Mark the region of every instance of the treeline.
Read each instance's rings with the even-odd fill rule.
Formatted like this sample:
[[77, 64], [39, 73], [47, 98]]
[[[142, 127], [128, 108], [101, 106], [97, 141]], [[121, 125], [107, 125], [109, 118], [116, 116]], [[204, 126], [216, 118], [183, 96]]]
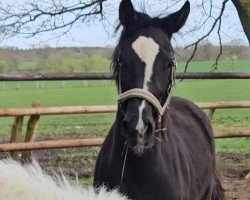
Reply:
[[[110, 63], [112, 56], [113, 48], [111, 47], [104, 48], [96, 47], [73, 47], [57, 48], [43, 47], [45, 48], [23, 50], [17, 48], [10, 47], [6, 48], [0, 48], [0, 73], [25, 72], [72, 72], [95, 71], [108, 71], [110, 68]], [[220, 60], [250, 60], [250, 48], [247, 46], [243, 46], [235, 44], [223, 45], [223, 52]], [[193, 61], [200, 61], [215, 60], [220, 50], [218, 46], [215, 46], [208, 42], [206, 42], [199, 46]], [[192, 49], [187, 50], [182, 47], [176, 47], [175, 50], [178, 62], [186, 62], [192, 53]]]
[[110, 60], [112, 56], [113, 48], [85, 47], [78, 47], [52, 48], [46, 47], [38, 49], [31, 49], [25, 50], [9, 47], [7, 48], [0, 48], [0, 73], [23, 72], [71, 72], [94, 71], [105, 71], [109, 70], [110, 66]]
[[[250, 48], [249, 46], [245, 46], [239, 45], [233, 43], [231, 44], [223, 45], [222, 52], [221, 57], [220, 55], [220, 60], [249, 60], [250, 58]], [[208, 42], [202, 43], [204, 44], [199, 45], [197, 50], [193, 59], [193, 61], [205, 61], [216, 60], [216, 59], [220, 52], [220, 47], [212, 44]], [[177, 60], [180, 62], [186, 62], [190, 57], [193, 51], [193, 49], [185, 49], [182, 47], [176, 47], [175, 50], [177, 56]]]

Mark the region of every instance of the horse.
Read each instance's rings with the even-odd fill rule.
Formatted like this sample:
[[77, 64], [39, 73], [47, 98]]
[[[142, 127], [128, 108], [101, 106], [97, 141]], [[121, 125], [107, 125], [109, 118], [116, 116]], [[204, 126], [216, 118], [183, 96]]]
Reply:
[[101, 149], [96, 162], [93, 187], [97, 188], [104, 185], [111, 189], [118, 189], [123, 194], [127, 195], [130, 199], [139, 200], [220, 200], [224, 198], [224, 191], [219, 177], [216, 172], [215, 165], [215, 147], [212, 128], [209, 120], [205, 113], [191, 101], [178, 97], [172, 97], [172, 90], [175, 80], [175, 73], [176, 63], [173, 48], [171, 44], [172, 35], [180, 30], [184, 25], [190, 12], [190, 2], [186, 1], [181, 9], [165, 17], [153, 17], [135, 10], [131, 0], [122, 0], [119, 7], [119, 16], [120, 24], [123, 28], [118, 44], [114, 50], [112, 64], [113, 73], [119, 93], [118, 102], [118, 108], [115, 121], [108, 134]]
[[117, 190], [109, 191], [104, 187], [100, 188], [99, 194], [96, 193], [93, 187], [87, 188], [83, 188], [76, 184], [74, 185], [63, 175], [54, 174], [54, 176], [50, 176], [45, 173], [40, 167], [37, 162], [33, 161], [33, 163], [25, 165], [22, 165], [18, 162], [10, 158], [6, 159], [0, 160], [0, 200], [17, 200], [15, 199], [23, 200], [128, 200], [128, 198], [119, 194]]

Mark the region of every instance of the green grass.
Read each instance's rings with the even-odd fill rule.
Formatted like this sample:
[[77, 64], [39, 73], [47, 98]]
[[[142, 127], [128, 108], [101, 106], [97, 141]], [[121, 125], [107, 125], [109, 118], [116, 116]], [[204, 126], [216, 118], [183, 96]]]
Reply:
[[[39, 83], [33, 82], [0, 82], [0, 108], [31, 107], [33, 100], [41, 100], [42, 107], [55, 106], [99, 105], [109, 105], [116, 104], [117, 92], [113, 81], [88, 81], [88, 87], [84, 87], [84, 81], [54, 81], [50, 82], [46, 81], [40, 81]], [[173, 94], [198, 102], [225, 101], [250, 101], [250, 80], [185, 80], [181, 82], [177, 81]], [[55, 135], [77, 133], [84, 137], [103, 136], [107, 133], [115, 118], [115, 113], [110, 114], [73, 115], [55, 116], [42, 116], [40, 120], [40, 125], [38, 135]], [[214, 127], [215, 131], [238, 130], [250, 129], [250, 109], [223, 109], [216, 110], [214, 118], [212, 122]], [[250, 152], [250, 140], [243, 138], [239, 139], [221, 139], [216, 142], [218, 151]], [[0, 135], [8, 135], [10, 131], [13, 118], [0, 118]], [[238, 71], [249, 72], [250, 68], [250, 61], [241, 61], [237, 63]], [[195, 68], [203, 65], [203, 69], [208, 68], [205, 64], [209, 64], [208, 61], [203, 63], [193, 63], [191, 68]], [[227, 67], [227, 60], [221, 65], [221, 69]], [[28, 118], [26, 117], [24, 123], [26, 126]], [[246, 67], [248, 64], [249, 68]]]
[[32, 102], [35, 100], [40, 100], [43, 107], [52, 106], [60, 106], [83, 105], [97, 105], [114, 104], [116, 91], [113, 82], [109, 81], [106, 81], [107, 85], [102, 85], [100, 81], [88, 81], [88, 87], [83, 87], [83, 81], [55, 81], [51, 82], [43, 81], [38, 83], [40, 88], [36, 89], [36, 82], [7, 82], [0, 84], [0, 107], [4, 108], [9, 107], [30, 107]]
[[217, 139], [216, 142], [216, 151], [219, 152], [235, 152], [246, 153], [246, 152], [250, 153], [250, 138], [236, 138], [232, 139]]
[[[224, 61], [220, 61], [218, 65], [217, 70], [214, 71], [216, 72], [250, 72], [250, 60], [236, 60], [232, 62], [231, 60], [222, 60]], [[214, 61], [202, 61], [200, 62], [192, 62], [188, 68], [187, 72], [208, 72], [212, 71], [212, 67], [214, 63]], [[176, 71], [183, 72], [184, 70], [184, 66], [185, 68], [186, 63], [178, 63], [178, 70]]]
[[[179, 96], [199, 102], [211, 102], [216, 101], [214, 102], [227, 101], [250, 101], [250, 91], [249, 93], [250, 86], [250, 80], [187, 80], [182, 82], [177, 82], [174, 91], [175, 96]], [[225, 109], [223, 110], [217, 110], [215, 117], [226, 117], [239, 118], [244, 119], [242, 118], [250, 117], [249, 109]]]
[[93, 177], [89, 178], [80, 179], [79, 182], [80, 185], [88, 187], [86, 186], [92, 186], [93, 184]]

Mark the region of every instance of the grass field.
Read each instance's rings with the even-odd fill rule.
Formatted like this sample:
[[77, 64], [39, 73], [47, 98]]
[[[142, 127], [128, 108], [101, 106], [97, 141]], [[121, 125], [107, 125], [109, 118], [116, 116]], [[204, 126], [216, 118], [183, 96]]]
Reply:
[[[86, 82], [82, 81], [54, 81], [52, 82], [43, 81], [39, 82], [0, 82], [0, 108], [31, 107], [33, 100], [41, 100], [42, 107], [53, 106], [100, 105], [109, 105], [116, 104], [117, 92], [113, 81], [88, 81], [88, 86], [86, 87]], [[219, 101], [250, 101], [250, 80], [185, 80], [181, 82], [177, 81], [174, 91], [174, 95], [200, 102]], [[70, 134], [74, 133], [81, 137], [105, 136], [115, 118], [115, 114], [94, 114], [90, 115], [50, 116], [41, 116], [40, 125], [38, 135], [66, 135], [70, 138]], [[250, 109], [227, 109], [223, 110], [217, 110], [213, 120], [213, 124], [215, 131], [235, 130], [250, 129]], [[220, 151], [250, 152], [250, 140], [243, 138], [241, 139], [229, 139], [217, 140], [217, 149]], [[0, 135], [9, 135], [13, 118], [0, 118]], [[240, 61], [234, 64], [234, 71], [243, 72], [250, 72], [250, 61]], [[207, 62], [201, 63], [193, 63], [189, 71], [209, 71], [211, 68], [211, 63]], [[230, 71], [227, 60], [219, 65], [219, 71]], [[184, 65], [180, 64], [180, 70]], [[27, 116], [24, 123], [27, 124]]]
[[[229, 60], [224, 60], [226, 61], [220, 61], [217, 68], [218, 69], [213, 72], [250, 72], [250, 60], [237, 60], [233, 61]], [[190, 64], [187, 71], [190, 72], [208, 72], [212, 71], [211, 65], [212, 67], [214, 63], [214, 61], [203, 61], [201, 62], [194, 62]], [[179, 63], [178, 66], [178, 70], [179, 72], [183, 72], [184, 68], [186, 63]]]

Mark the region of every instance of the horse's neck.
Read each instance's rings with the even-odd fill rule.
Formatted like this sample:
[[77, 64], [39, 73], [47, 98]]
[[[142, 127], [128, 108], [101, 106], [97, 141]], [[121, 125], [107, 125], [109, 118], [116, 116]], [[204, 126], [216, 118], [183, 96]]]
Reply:
[[123, 119], [124, 118], [122, 112], [118, 109], [116, 117], [116, 120], [114, 126], [112, 128], [112, 140], [113, 146], [117, 149], [123, 150], [124, 145], [126, 141], [125, 137], [121, 134], [122, 129], [122, 125]]

